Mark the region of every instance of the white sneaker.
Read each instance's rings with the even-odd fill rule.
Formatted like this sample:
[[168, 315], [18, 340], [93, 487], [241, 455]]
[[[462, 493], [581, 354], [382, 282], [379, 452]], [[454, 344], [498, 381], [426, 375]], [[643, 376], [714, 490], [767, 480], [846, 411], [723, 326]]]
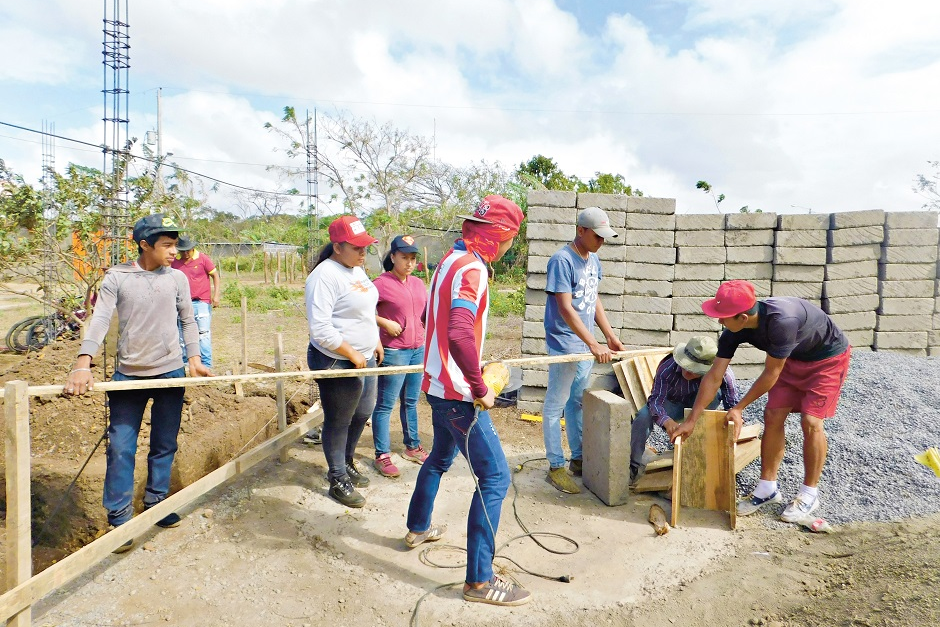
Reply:
[[808, 495], [800, 494], [784, 509], [780, 516], [781, 520], [788, 523], [797, 522], [806, 518], [816, 510], [820, 506], [820, 501], [818, 497], [813, 498], [810, 502]]
[[746, 498], [738, 501], [736, 509], [737, 515], [742, 516], [750, 515], [756, 512], [764, 506], [770, 504], [782, 503], [782, 497], [777, 490], [771, 496], [764, 498], [756, 497], [753, 493]]

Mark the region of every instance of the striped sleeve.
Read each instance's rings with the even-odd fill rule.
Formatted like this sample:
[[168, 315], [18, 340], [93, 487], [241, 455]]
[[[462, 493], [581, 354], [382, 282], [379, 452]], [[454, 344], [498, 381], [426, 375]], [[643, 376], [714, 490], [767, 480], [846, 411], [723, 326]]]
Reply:
[[676, 376], [675, 368], [670, 367], [674, 362], [669, 359], [663, 359], [658, 368], [650, 395], [647, 402], [650, 412], [656, 424], [662, 427], [666, 421], [670, 418], [665, 407], [665, 403], [669, 389], [675, 384]]

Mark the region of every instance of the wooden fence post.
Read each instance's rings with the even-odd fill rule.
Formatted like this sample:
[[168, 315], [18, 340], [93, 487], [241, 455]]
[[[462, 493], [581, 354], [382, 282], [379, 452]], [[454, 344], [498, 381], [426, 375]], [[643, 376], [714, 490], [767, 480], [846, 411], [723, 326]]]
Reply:
[[[22, 381], [10, 381], [4, 385], [4, 407], [6, 431], [5, 457], [6, 491], [6, 590], [10, 590], [31, 578], [31, 501], [30, 478], [30, 444], [28, 382]], [[31, 623], [31, 607], [27, 607], [8, 620], [7, 625], [18, 627], [29, 627]]]
[[[248, 341], [247, 337], [248, 333], [247, 318], [248, 309], [247, 308], [247, 296], [241, 296], [241, 325], [242, 335], [241, 358], [241, 374], [248, 374], [247, 349], [247, 345]], [[244, 396], [243, 384], [235, 383], [235, 390], [237, 396]]]
[[268, 284], [268, 274], [269, 256], [267, 252], [263, 252], [263, 261], [262, 266], [263, 264], [264, 280], [264, 284]]
[[[285, 431], [287, 427], [287, 417], [284, 384], [283, 380], [278, 379], [276, 384], [277, 423], [279, 432]], [[275, 352], [275, 370], [280, 373], [283, 369], [283, 333], [276, 333], [277, 342]], [[280, 463], [286, 463], [289, 459], [289, 453], [287, 447], [280, 450]]]

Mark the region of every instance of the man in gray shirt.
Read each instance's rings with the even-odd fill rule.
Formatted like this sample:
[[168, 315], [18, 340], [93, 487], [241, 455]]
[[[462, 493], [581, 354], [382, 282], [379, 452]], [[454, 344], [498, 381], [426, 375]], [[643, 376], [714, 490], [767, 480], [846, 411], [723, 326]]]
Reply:
[[[65, 395], [81, 395], [93, 389], [91, 362], [107, 333], [112, 315], [117, 310], [119, 326], [117, 354], [118, 362], [112, 381], [176, 378], [186, 377], [176, 320], [181, 320], [191, 376], [209, 376], [213, 374], [200, 362], [198, 330], [194, 317], [188, 281], [183, 273], [170, 267], [177, 253], [178, 227], [170, 217], [152, 213], [134, 225], [133, 236], [140, 252], [138, 260], [112, 266], [105, 275], [85, 338], [65, 386]], [[172, 462], [175, 456], [185, 387], [108, 392], [110, 415], [108, 429], [107, 465], [103, 501], [111, 525], [115, 527], [128, 522], [133, 515], [134, 470], [138, 435], [146, 405], [152, 398], [150, 449], [148, 455], [148, 476], [143, 502], [145, 510], [164, 500], [169, 492]], [[162, 527], [176, 527], [181, 518], [173, 512], [156, 523]], [[130, 540], [115, 552], [129, 551], [134, 542]]]

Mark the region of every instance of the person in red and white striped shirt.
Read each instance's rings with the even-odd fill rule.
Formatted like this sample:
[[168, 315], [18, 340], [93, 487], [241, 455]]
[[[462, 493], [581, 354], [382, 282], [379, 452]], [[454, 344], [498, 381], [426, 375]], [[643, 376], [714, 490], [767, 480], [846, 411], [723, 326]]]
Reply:
[[419, 472], [408, 513], [406, 545], [413, 548], [425, 542], [439, 539], [447, 527], [432, 524], [431, 516], [442, 476], [450, 467], [459, 449], [467, 459], [479, 483], [470, 505], [467, 533], [467, 570], [463, 594], [465, 600], [507, 606], [528, 603], [531, 594], [517, 585], [493, 575], [492, 563], [502, 503], [510, 484], [510, 471], [499, 439], [487, 410], [495, 403], [495, 392], [485, 384], [480, 366], [488, 311], [487, 263], [498, 260], [510, 249], [524, 218], [522, 210], [513, 202], [501, 196], [491, 195], [483, 199], [472, 216], [466, 216], [462, 226], [462, 236], [440, 262], [432, 279], [428, 309], [424, 377], [422, 387], [431, 406], [434, 435], [432, 450]]

